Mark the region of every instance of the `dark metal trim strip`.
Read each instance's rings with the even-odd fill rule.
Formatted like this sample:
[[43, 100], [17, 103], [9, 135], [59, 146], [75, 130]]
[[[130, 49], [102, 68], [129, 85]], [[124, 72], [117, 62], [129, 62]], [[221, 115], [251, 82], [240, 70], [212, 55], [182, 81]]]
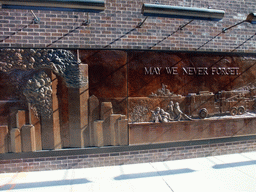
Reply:
[[256, 135], [249, 135], [251, 136], [246, 136], [232, 137], [212, 139], [202, 140], [188, 141], [178, 142], [162, 143], [156, 144], [140, 145], [120, 146], [116, 146], [94, 147], [86, 148], [82, 149], [80, 148], [78, 149], [74, 148], [70, 149], [66, 149], [47, 151], [28, 152], [24, 153], [10, 153], [0, 154], [0, 161], [2, 160], [6, 160], [26, 158], [30, 158], [51, 157], [63, 156], [80, 155], [98, 154], [107, 153], [111, 153], [126, 152], [143, 150], [162, 149], [176, 147], [188, 147], [200, 145], [204, 145], [217, 144], [224, 143], [222, 144], [233, 142], [239, 142], [243, 141], [256, 140]]

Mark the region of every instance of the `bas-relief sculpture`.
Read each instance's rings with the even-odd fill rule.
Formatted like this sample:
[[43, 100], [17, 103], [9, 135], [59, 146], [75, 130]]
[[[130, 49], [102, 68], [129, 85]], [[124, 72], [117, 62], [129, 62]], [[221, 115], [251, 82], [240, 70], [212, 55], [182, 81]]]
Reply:
[[162, 96], [162, 97], [177, 96], [182, 96], [180, 95], [175, 94], [168, 89], [167, 90], [167, 85], [163, 84], [162, 83], [162, 88], [157, 90], [156, 93], [153, 93], [153, 92], [148, 96], [151, 97], [157, 97]]
[[201, 91], [197, 94], [195, 93], [191, 93], [186, 96], [172, 94], [171, 90], [167, 90], [168, 86], [164, 85], [154, 93], [147, 97], [137, 98], [130, 102], [131, 104], [138, 103], [143, 107], [142, 102], [151, 109], [151, 114], [146, 113], [143, 118], [147, 120], [144, 122], [131, 122], [129, 125], [130, 134], [129, 135], [130, 140], [129, 144], [134, 145], [158, 143], [174, 142], [220, 138], [250, 135], [255, 135], [256, 133], [255, 125], [256, 121], [256, 88], [254, 84], [250, 84], [230, 91], [220, 91], [215, 94], [208, 91]]
[[69, 51], [60, 49], [0, 49], [0, 59], [1, 57], [0, 66], [0, 71], [7, 73], [13, 70], [38, 70], [49, 69], [57, 75], [62, 76], [65, 80], [66, 85], [69, 87], [78, 88], [84, 86], [88, 83], [88, 79], [87, 79], [81, 75], [78, 66], [79, 62], [75, 58], [73, 54]]
[[[227, 91], [211, 92], [206, 89], [197, 90], [196, 93], [185, 93], [177, 92], [176, 80], [168, 85], [167, 76], [163, 81], [159, 75], [158, 80], [153, 78], [154, 86], [151, 88], [150, 80], [151, 76], [147, 75], [148, 81], [141, 80], [149, 88], [145, 91], [139, 87], [134, 87], [129, 84], [129, 79], [124, 75], [130, 66], [124, 64], [122, 59], [122, 65], [117, 69], [105, 62], [94, 55], [87, 60], [91, 62], [87, 67], [94, 69], [94, 73], [90, 77], [90, 82], [98, 83], [97, 79], [93, 77], [97, 72], [98, 66], [93, 63], [100, 63], [110, 70], [102, 73], [108, 77], [109, 91], [108, 100], [106, 100], [102, 86], [91, 86], [94, 90], [95, 96], [89, 96], [89, 83], [88, 72], [81, 73], [83, 67], [81, 65], [70, 51], [64, 50], [40, 49], [36, 50], [30, 49], [0, 49], [1, 60], [0, 65], [0, 72], [7, 74], [21, 74], [18, 79], [22, 79], [20, 88], [23, 96], [26, 101], [32, 104], [35, 113], [44, 119], [44, 125], [49, 125], [47, 118], [52, 119], [54, 125], [58, 120], [58, 115], [55, 111], [62, 110], [60, 119], [64, 118], [65, 123], [69, 123], [71, 116], [68, 112], [80, 108], [78, 112], [80, 119], [88, 118], [88, 127], [80, 126], [84, 129], [73, 130], [77, 134], [69, 140], [75, 139], [85, 134], [85, 140], [71, 146], [67, 141], [66, 147], [102, 146], [107, 145], [128, 145], [135, 138], [139, 138], [140, 142], [145, 135], [141, 133], [137, 134], [131, 130], [137, 125], [145, 129], [149, 129], [152, 124], [159, 128], [167, 126], [165, 130], [174, 129], [177, 133], [182, 132], [183, 128], [192, 127], [203, 119], [210, 119], [215, 121], [216, 117], [230, 117], [231, 114], [233, 118], [244, 117], [240, 114], [249, 113], [254, 114], [255, 108], [255, 84], [251, 84]], [[116, 82], [112, 82], [113, 78], [119, 80], [118, 84], [129, 85], [123, 87], [129, 87], [129, 94], [134, 95], [124, 99], [125, 95], [114, 95], [120, 90], [120, 86], [114, 86]], [[67, 94], [67, 96], [61, 98], [60, 107], [56, 104], [60, 98], [57, 93], [57, 89], [63, 91], [61, 94]], [[174, 141], [177, 139], [186, 140], [187, 136], [180, 136], [180, 138], [168, 138], [168, 141]], [[53, 81], [56, 77], [51, 74], [56, 74], [62, 85], [57, 88], [58, 83]], [[180, 80], [187, 80], [184, 78], [180, 78], [179, 74], [174, 71], [173, 75]], [[186, 78], [194, 78], [193, 73], [188, 71]], [[72, 103], [71, 94], [80, 101]], [[88, 108], [88, 112], [81, 113], [83, 107]], [[127, 73], [135, 75], [137, 70]], [[134, 90], [137, 90], [141, 93], [136, 95]], [[74, 118], [74, 125], [80, 125], [76, 123], [76, 118]], [[233, 75], [240, 73], [240, 71], [236, 71]], [[141, 85], [141, 82], [137, 82], [136, 78], [136, 84]], [[36, 127], [35, 133], [40, 132]], [[116, 73], [121, 69], [123, 73]], [[70, 134], [70, 129], [65, 131]], [[130, 130], [128, 132], [128, 121]], [[251, 60], [246, 58], [246, 62]], [[215, 78], [213, 74], [210, 78]], [[67, 115], [62, 115], [67, 111]], [[19, 133], [19, 129], [14, 132]], [[214, 136], [209, 133], [209, 137]], [[56, 116], [52, 117], [53, 112]], [[82, 53], [87, 52], [84, 49]], [[99, 50], [99, 54], [103, 54]], [[128, 57], [127, 60], [132, 61]], [[125, 55], [122, 51], [122, 56]], [[142, 93], [146, 94], [144, 97]]]
[[23, 94], [25, 95], [28, 102], [34, 107], [35, 113], [37, 117], [43, 116], [48, 117], [52, 115], [52, 88], [51, 86], [52, 82], [45, 72], [41, 72], [37, 74], [36, 74], [30, 79], [28, 80], [24, 90], [23, 89]]
[[[64, 78], [66, 86], [73, 88], [77, 88], [85, 86], [88, 82], [88, 78], [84, 77], [80, 72], [78, 67], [79, 63], [71, 52], [66, 50], [56, 49], [0, 49], [0, 72], [9, 73], [16, 71], [21, 71], [18, 73], [23, 74], [23, 79], [27, 80], [24, 85], [19, 87], [25, 89], [22, 91], [28, 101], [31, 103], [36, 112], [46, 117], [51, 115], [51, 91], [50, 84], [51, 80], [43, 70], [50, 70], [54, 73]], [[33, 75], [34, 71], [39, 71], [38, 74]], [[34, 76], [27, 79], [27, 76], [33, 76]], [[29, 73], [31, 74], [24, 74]]]
[[[167, 122], [186, 120], [210, 118], [216, 116], [230, 116], [242, 115], [246, 113], [250, 113], [254, 114], [256, 111], [256, 86], [252, 83], [250, 84], [231, 91], [219, 91], [218, 93], [214, 94], [208, 91], [200, 91], [199, 94], [193, 93], [188, 94], [187, 96], [183, 96], [172, 93], [168, 88], [167, 90], [168, 85], [162, 84], [162, 88], [158, 89], [155, 93], [153, 91], [148, 97], [150, 103], [154, 102], [154, 99], [163, 100], [166, 104], [166, 99], [169, 100], [169, 104], [161, 108], [157, 105], [155, 109], [151, 110], [151, 118], [149, 118], [149, 114], [144, 113], [144, 118], [141, 112], [137, 114], [141, 116], [140, 119], [146, 119], [145, 123], [146, 122], [162, 123]], [[184, 108], [187, 114], [181, 110], [179, 102], [175, 101], [177, 98], [185, 103]], [[141, 108], [146, 108], [146, 106], [138, 106]], [[133, 119], [132, 123], [137, 122]], [[142, 121], [136, 121], [141, 123]], [[135, 116], [134, 114], [131, 115]]]
[[181, 111], [180, 107], [178, 102], [173, 103], [173, 101], [170, 101], [170, 103], [167, 108], [168, 110], [168, 112], [165, 111], [159, 107], [158, 107], [153, 111], [151, 111], [152, 115], [151, 120], [156, 123], [163, 122], [179, 121], [182, 120], [192, 120], [192, 118], [191, 118], [187, 115]]
[[130, 117], [132, 122], [145, 122], [147, 118], [146, 114], [147, 114], [149, 110], [147, 106], [143, 106], [139, 105], [135, 107], [134, 107], [132, 112], [130, 113]]
[[[9, 147], [4, 152], [17, 152], [26, 151], [32, 147], [28, 147], [31, 143], [19, 142], [18, 138], [24, 141], [25, 136], [19, 133], [25, 133], [28, 129], [27, 133], [32, 134], [28, 137], [34, 138], [30, 141], [37, 141], [33, 145], [33, 150], [37, 150], [48, 149], [60, 149], [62, 145], [61, 141], [60, 130], [59, 95], [58, 97], [57, 92], [61, 93], [61, 88], [57, 87], [59, 81], [63, 81], [68, 88], [78, 89], [87, 85], [88, 83], [88, 77], [81, 73], [79, 68], [80, 64], [72, 53], [66, 50], [40, 49], [0, 49], [0, 73], [4, 75], [1, 79], [1, 83], [5, 84], [5, 87], [16, 93], [14, 95], [7, 90], [8, 94], [3, 93], [1, 99], [5, 99], [7, 102], [4, 106], [5, 110], [5, 114], [1, 114], [2, 118], [1, 123], [8, 125], [8, 133], [14, 133], [9, 135], [7, 141]], [[13, 100], [13, 104], [11, 105], [7, 103], [11, 99]], [[26, 145], [21, 146], [22, 143]], [[25, 125], [30, 125], [29, 127]]]
[[[69, 141], [65, 141], [65, 147], [80, 147], [93, 146], [116, 145], [128, 145], [128, 121], [126, 116], [121, 114], [110, 113], [108, 109], [112, 108], [112, 102], [107, 102], [101, 103], [101, 109], [96, 110], [98, 101], [97, 97], [89, 97], [89, 92], [88, 65], [81, 64], [70, 51], [57, 49], [0, 49], [0, 73], [5, 74], [7, 78], [2, 78], [1, 81], [11, 85], [13, 90], [18, 91], [9, 95], [15, 95], [14, 105], [5, 105], [5, 117], [11, 115], [10, 122], [0, 120], [0, 123], [6, 124], [6, 126], [0, 126], [3, 130], [0, 139], [5, 142], [0, 147], [0, 153], [11, 152], [25, 152], [46, 149], [59, 149], [63, 146], [62, 141], [61, 130], [69, 133]], [[25, 140], [26, 137], [32, 138], [31, 141]], [[25, 104], [23, 105], [18, 105], [17, 101]], [[59, 95], [65, 93], [66, 97]], [[108, 110], [104, 112], [104, 106]], [[30, 135], [25, 135], [21, 133], [27, 133]], [[105, 116], [107, 112], [110, 116]]]
[[[130, 51], [128, 55], [128, 94], [129, 140], [131, 145], [186, 141], [228, 137], [241, 136], [256, 134], [256, 130], [253, 124], [256, 120], [254, 95], [256, 95], [255, 89], [252, 87], [246, 92], [238, 89], [248, 84], [255, 81], [256, 73], [255, 56], [245, 58], [243, 55], [228, 54], [200, 53], [182, 53], [160, 52], [134, 51]], [[148, 110], [140, 111], [136, 108], [147, 108]], [[136, 110], [138, 113], [138, 121], [131, 117], [136, 117]], [[174, 111], [174, 104], [178, 107]]]

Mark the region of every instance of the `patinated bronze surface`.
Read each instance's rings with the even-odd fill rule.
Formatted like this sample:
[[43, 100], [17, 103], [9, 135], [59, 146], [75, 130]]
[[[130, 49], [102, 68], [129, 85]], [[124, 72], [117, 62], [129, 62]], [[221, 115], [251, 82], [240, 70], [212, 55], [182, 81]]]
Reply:
[[[256, 56], [247, 54], [223, 53], [177, 52], [114, 50], [88, 50], [28, 49], [0, 49], [0, 86], [1, 92], [0, 97], [1, 153], [10, 152], [25, 152], [46, 149], [57, 149], [69, 147], [81, 147], [154, 143], [195, 140], [256, 134], [253, 124], [256, 117], [256, 85], [255, 81], [256, 73]], [[30, 135], [21, 135], [22, 129]], [[31, 138], [26, 142], [21, 142], [27, 137]]]

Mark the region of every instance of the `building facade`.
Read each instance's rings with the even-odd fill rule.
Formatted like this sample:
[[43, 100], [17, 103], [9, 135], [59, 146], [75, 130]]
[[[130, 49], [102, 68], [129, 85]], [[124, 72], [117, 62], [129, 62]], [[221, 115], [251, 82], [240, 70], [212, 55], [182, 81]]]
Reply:
[[[255, 25], [247, 20], [247, 16], [255, 10], [256, 4], [250, 1], [197, 1], [191, 0], [177, 1], [128, 1], [106, 0], [104, 11], [96, 13], [61, 11], [8, 9], [0, 9], [0, 90], [0, 162], [1, 172], [53, 169], [112, 165], [196, 157], [255, 150], [256, 92], [256, 84]], [[225, 11], [224, 17], [219, 21], [213, 21], [144, 16], [141, 12], [143, 3], [194, 8], [216, 9]]]

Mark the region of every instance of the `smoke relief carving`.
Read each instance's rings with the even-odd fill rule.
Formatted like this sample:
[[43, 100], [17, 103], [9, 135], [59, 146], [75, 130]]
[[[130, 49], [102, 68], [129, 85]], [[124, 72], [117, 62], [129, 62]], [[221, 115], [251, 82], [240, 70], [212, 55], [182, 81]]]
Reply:
[[154, 94], [153, 92], [148, 96], [151, 97], [162, 97], [177, 96], [181, 96], [176, 94], [175, 94], [168, 89], [167, 88], [168, 86], [164, 84], [162, 84], [162, 88], [157, 90]]
[[5, 72], [9, 72], [16, 69], [23, 70], [37, 70], [48, 69], [52, 70], [55, 74], [60, 76], [64, 78], [67, 86], [74, 88], [79, 88], [84, 86], [88, 84], [88, 79], [81, 75], [79, 68], [79, 63], [71, 52], [66, 50], [56, 49], [0, 49], [0, 59], [1, 57], [0, 66], [0, 71]]
[[35, 74], [32, 78], [28, 80], [24, 90], [23, 93], [25, 95], [28, 102], [31, 103], [36, 115], [39, 116], [50, 117], [52, 114], [52, 89], [51, 84], [52, 84], [51, 80], [44, 71], [39, 73]]

